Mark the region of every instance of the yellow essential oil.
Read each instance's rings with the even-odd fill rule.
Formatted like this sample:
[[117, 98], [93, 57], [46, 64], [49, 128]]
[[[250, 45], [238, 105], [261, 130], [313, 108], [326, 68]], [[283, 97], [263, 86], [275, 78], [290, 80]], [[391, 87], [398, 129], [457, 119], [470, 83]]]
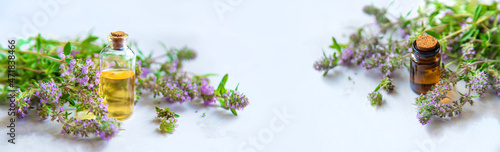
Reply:
[[101, 72], [101, 79], [100, 90], [104, 98], [104, 103], [108, 105], [108, 114], [114, 118], [120, 120], [124, 120], [128, 118], [132, 115], [134, 106], [135, 84], [135, 75], [133, 71], [127, 69], [123, 70], [119, 69], [106, 69]]

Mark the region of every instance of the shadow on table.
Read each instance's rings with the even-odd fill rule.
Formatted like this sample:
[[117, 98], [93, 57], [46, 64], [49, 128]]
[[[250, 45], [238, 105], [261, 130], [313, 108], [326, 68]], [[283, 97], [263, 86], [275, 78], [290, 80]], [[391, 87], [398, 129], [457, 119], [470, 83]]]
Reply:
[[59, 143], [63, 142], [69, 145], [73, 145], [73, 150], [82, 151], [102, 151], [107, 145], [108, 141], [103, 140], [99, 137], [94, 137], [96, 136], [92, 135], [88, 138], [74, 137], [68, 135], [56, 134], [58, 135], [54, 135], [58, 141], [54, 141]]

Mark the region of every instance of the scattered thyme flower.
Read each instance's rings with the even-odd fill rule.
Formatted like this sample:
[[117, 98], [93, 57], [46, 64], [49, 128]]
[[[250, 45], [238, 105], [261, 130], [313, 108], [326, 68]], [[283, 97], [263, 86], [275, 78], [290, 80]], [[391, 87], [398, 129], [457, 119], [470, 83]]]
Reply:
[[380, 84], [381, 88], [382, 88], [388, 92], [393, 91], [395, 87], [392, 83], [392, 79], [388, 76], [387, 75], [384, 79], [380, 80]]
[[380, 92], [371, 92], [373, 93], [369, 93], [368, 99], [370, 100], [372, 106], [373, 105], [381, 105], [382, 103], [382, 96]]
[[177, 119], [175, 118], [180, 117], [172, 111], [171, 112], [169, 108], [162, 108], [156, 107], [157, 117], [161, 119], [160, 127], [160, 131], [170, 133], [172, 133], [178, 125], [176, 124], [177, 120]]
[[160, 130], [163, 132], [172, 133], [176, 130], [174, 129], [179, 125], [175, 124], [177, 123], [177, 120], [175, 119], [168, 119], [164, 118], [163, 120], [162, 118], [160, 125]]

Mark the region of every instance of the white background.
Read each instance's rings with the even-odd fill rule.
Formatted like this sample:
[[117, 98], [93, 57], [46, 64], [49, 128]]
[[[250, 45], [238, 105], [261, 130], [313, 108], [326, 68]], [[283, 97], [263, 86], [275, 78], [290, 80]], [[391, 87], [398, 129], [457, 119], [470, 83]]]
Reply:
[[[0, 0], [0, 43], [5, 46], [8, 39], [14, 36], [32, 36], [39, 32], [46, 37], [68, 40], [77, 36], [86, 36], [90, 31], [103, 39], [111, 31], [124, 30], [143, 50], [160, 55], [163, 51], [158, 42], [162, 41], [169, 47], [189, 46], [198, 52], [198, 58], [186, 64], [185, 69], [199, 74], [218, 73], [218, 77], [212, 77], [211, 85], [216, 85], [224, 73], [229, 73], [228, 87], [234, 87], [240, 82], [239, 89], [249, 97], [251, 104], [236, 117], [221, 108], [201, 106], [199, 102], [179, 104], [153, 104], [154, 99], [144, 96], [136, 106], [134, 115], [123, 123], [124, 130], [109, 142], [94, 138], [84, 139], [60, 134], [61, 124], [47, 120], [41, 121], [34, 117], [16, 122], [16, 145], [8, 143], [7, 129], [8, 121], [6, 106], [2, 106], [0, 113], [0, 151], [200, 151], [395, 151], [500, 151], [500, 98], [490, 96], [483, 98], [472, 107], [466, 106], [463, 117], [458, 119], [436, 119], [424, 127], [416, 120], [415, 94], [410, 90], [407, 71], [400, 70], [395, 77], [396, 92], [390, 95], [383, 93], [386, 104], [378, 108], [371, 106], [366, 95], [375, 88], [382, 75], [376, 71], [365, 71], [357, 67], [336, 67], [326, 78], [312, 68], [312, 64], [321, 57], [322, 49], [330, 53], [331, 36], [335, 36], [342, 43], [348, 42], [346, 35], [352, 32], [352, 28], [373, 22], [372, 18], [362, 13], [362, 6], [373, 3], [377, 6], [387, 6], [390, 0], [364, 1], [357, 0], [343, 1], [315, 0], [277, 1], [255, 0], [207, 0], [129, 1], [116, 0], [106, 1], [60, 1], [50, 0], [14, 1]], [[158, 125], [155, 116], [154, 106], [169, 107], [181, 115], [178, 127], [174, 134], [162, 134], [157, 131]], [[423, 1], [403, 0], [394, 2], [390, 12], [397, 15], [416, 8]], [[229, 10], [219, 15], [213, 4], [225, 4]], [[45, 3], [54, 3], [56, 7], [51, 11], [44, 10]], [[283, 120], [280, 113], [286, 113], [295, 117]], [[29, 25], [35, 31], [24, 31]]]

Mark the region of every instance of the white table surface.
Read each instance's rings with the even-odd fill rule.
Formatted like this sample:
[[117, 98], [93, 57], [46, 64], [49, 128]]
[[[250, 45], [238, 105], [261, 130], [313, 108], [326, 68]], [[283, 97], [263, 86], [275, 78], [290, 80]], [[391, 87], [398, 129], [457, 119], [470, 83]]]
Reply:
[[[328, 47], [331, 43], [331, 36], [337, 37], [340, 42], [347, 42], [346, 35], [353, 31], [349, 26], [354, 27], [374, 21], [371, 17], [364, 15], [361, 10], [364, 5], [373, 3], [378, 6], [387, 6], [390, 0], [364, 1], [300, 0], [294, 1], [236, 0], [132, 1], [100, 1], [50, 0], [14, 1], [1, 0], [0, 11], [0, 43], [5, 46], [8, 39], [15, 35], [30, 34], [22, 29], [32, 23], [36, 33], [40, 32], [44, 36], [63, 40], [85, 35], [90, 31], [103, 39], [110, 31], [123, 30], [145, 50], [159, 53], [163, 51], [157, 41], [163, 41], [167, 46], [176, 47], [188, 46], [198, 51], [198, 58], [186, 64], [185, 69], [199, 74], [210, 73], [220, 73], [218, 77], [211, 77], [212, 85], [216, 85], [225, 72], [230, 74], [227, 86], [233, 87], [240, 83], [239, 89], [249, 97], [250, 105], [236, 117], [220, 108], [202, 106], [198, 103], [166, 104], [155, 105], [152, 98], [144, 96], [136, 106], [133, 116], [123, 123], [124, 130], [108, 142], [95, 138], [84, 139], [60, 134], [61, 124], [47, 120], [42, 121], [29, 117], [16, 123], [16, 145], [8, 143], [7, 129], [8, 121], [6, 106], [0, 107], [0, 151], [215, 151], [412, 151], [500, 151], [500, 98], [490, 96], [483, 98], [472, 107], [466, 106], [463, 117], [458, 119], [435, 120], [423, 127], [416, 118], [415, 94], [410, 91], [407, 71], [397, 71], [395, 79], [396, 93], [389, 95], [383, 93], [386, 104], [379, 108], [371, 106], [366, 95], [375, 88], [382, 75], [375, 71], [365, 71], [356, 67], [336, 67], [326, 78], [312, 68], [312, 64], [321, 56], [321, 50], [332, 52]], [[179, 114], [178, 127], [174, 134], [162, 134], [158, 132], [158, 123], [155, 116], [154, 106], [170, 107]], [[394, 2], [391, 12], [395, 14], [404, 13], [416, 8], [421, 1], [403, 0]], [[219, 16], [213, 4], [226, 4], [228, 11]], [[53, 8], [54, 13], [46, 12], [41, 4], [53, 2], [58, 6]], [[282, 118], [285, 112], [294, 118]], [[33, 18], [38, 18], [35, 24]]]

